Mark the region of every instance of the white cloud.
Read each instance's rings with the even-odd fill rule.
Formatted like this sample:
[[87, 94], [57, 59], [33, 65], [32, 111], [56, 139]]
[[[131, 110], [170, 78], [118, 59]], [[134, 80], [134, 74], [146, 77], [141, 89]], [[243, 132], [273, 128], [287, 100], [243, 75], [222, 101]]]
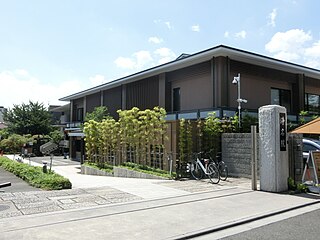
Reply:
[[167, 21], [164, 21], [160, 19], [155, 19], [157, 20], [153, 20], [154, 24], [163, 24], [170, 30], [174, 29], [173, 24], [172, 26], [171, 22]]
[[153, 61], [152, 57], [149, 51], [147, 51], [141, 50], [143, 51], [134, 52], [136, 53], [132, 54], [132, 57], [119, 57], [114, 61], [117, 66], [124, 69], [139, 70], [147, 65], [151, 62]]
[[236, 39], [237, 38], [240, 38], [245, 39], [246, 37], [246, 33], [247, 35], [246, 31], [243, 30], [235, 34]]
[[173, 27], [169, 21], [165, 21], [167, 22], [164, 22], [168, 29], [171, 29], [169, 30], [173, 29]]
[[158, 61], [159, 64], [163, 64], [165, 63], [173, 60], [176, 59], [176, 55], [171, 49], [167, 48], [163, 47], [165, 48], [160, 48], [154, 51], [155, 54], [159, 57], [161, 58]]
[[155, 66], [157, 64], [163, 64], [172, 60], [176, 59], [176, 55], [171, 49], [164, 47], [163, 48], [159, 48], [152, 52], [142, 50], [142, 51], [135, 52], [131, 57], [119, 57], [114, 61], [117, 66], [117, 67], [129, 70], [131, 70], [124, 73], [127, 75], [135, 71], [137, 71]]
[[271, 27], [275, 27], [276, 25], [275, 21], [277, 14], [277, 9], [275, 9], [277, 8], [273, 9], [271, 13], [269, 14], [267, 18], [268, 18], [268, 25], [273, 26]]
[[195, 32], [200, 32], [200, 26], [198, 25], [193, 25], [192, 27], [191, 25], [191, 30]]
[[124, 57], [118, 57], [115, 61], [115, 63], [117, 66], [118, 67], [126, 69], [133, 69], [135, 65], [135, 63], [132, 59]]
[[305, 53], [306, 57], [319, 58], [320, 58], [320, 39], [318, 42], [312, 43], [314, 44], [310, 47], [306, 48]]
[[159, 38], [154, 36], [155, 37], [149, 37], [148, 41], [155, 44], [159, 44], [163, 42], [163, 39]]
[[230, 34], [229, 35], [229, 31], [226, 31], [224, 34], [225, 39], [226, 38], [229, 38]]
[[304, 59], [305, 57], [306, 63], [305, 64], [310, 67], [315, 68], [316, 68], [320, 69], [320, 39], [318, 42], [313, 43], [313, 44], [311, 47], [307, 47], [305, 50], [305, 54]]
[[288, 61], [297, 60], [300, 58], [301, 54], [304, 54], [305, 48], [305, 44], [311, 40], [312, 40], [312, 37], [310, 33], [305, 33], [303, 30], [299, 29], [291, 29], [293, 30], [289, 30], [286, 32], [277, 32], [265, 46], [265, 48], [268, 52], [273, 53], [275, 57], [279, 58], [279, 59]]
[[149, 51], [145, 51], [144, 50], [137, 52], [132, 55], [135, 57], [136, 68], [140, 69], [144, 67], [145, 65], [149, 65], [147, 64], [153, 61], [151, 60], [153, 60]]
[[295, 51], [302, 48], [306, 42], [307, 42], [313, 39], [310, 33], [305, 33], [303, 30], [299, 29], [293, 29], [286, 32], [277, 32], [272, 38], [265, 46], [266, 50], [272, 53], [279, 52], [290, 52]]
[[96, 76], [90, 77], [89, 78], [91, 85], [96, 86], [96, 85], [100, 85], [108, 81], [105, 78], [105, 76], [98, 74], [94, 75]]
[[46, 106], [51, 105], [62, 105], [67, 103], [65, 102], [61, 102], [57, 99], [69, 95], [75, 92], [80, 91], [91, 86], [85, 85], [81, 82], [77, 80], [72, 80], [63, 82], [56, 84], [50, 84], [40, 80], [31, 75], [27, 70], [21, 69], [17, 69], [19, 70], [5, 71], [0, 72], [1, 94], [1, 105], [8, 108], [12, 108], [14, 104], [19, 105], [23, 103], [28, 103], [30, 99], [31, 101], [36, 102], [42, 103]]
[[306, 32], [300, 29], [292, 29], [285, 32], [277, 32], [265, 46], [265, 49], [269, 52], [276, 58], [287, 61], [291, 61], [311, 67], [316, 68], [320, 68], [320, 39], [316, 42], [312, 42], [313, 38], [310, 32]]

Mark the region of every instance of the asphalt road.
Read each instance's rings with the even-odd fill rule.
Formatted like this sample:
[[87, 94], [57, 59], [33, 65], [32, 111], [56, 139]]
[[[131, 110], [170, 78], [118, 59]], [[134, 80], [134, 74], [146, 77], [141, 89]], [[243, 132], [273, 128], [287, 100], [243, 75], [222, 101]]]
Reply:
[[7, 171], [0, 167], [0, 183], [2, 183], [11, 182], [11, 186], [2, 188], [0, 188], [0, 191], [11, 192], [20, 192], [33, 191], [38, 190], [38, 189], [31, 186], [27, 183], [21, 179], [17, 177], [13, 174]]
[[307, 213], [301, 215], [267, 225], [234, 235], [224, 238], [224, 240], [255, 239], [288, 239], [292, 240], [311, 239], [320, 239], [320, 209]]

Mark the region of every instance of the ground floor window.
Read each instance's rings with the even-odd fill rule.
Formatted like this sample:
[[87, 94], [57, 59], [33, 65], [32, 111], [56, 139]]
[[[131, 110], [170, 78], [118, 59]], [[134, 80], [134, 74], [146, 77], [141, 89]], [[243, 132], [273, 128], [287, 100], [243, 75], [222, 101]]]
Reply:
[[305, 96], [305, 110], [309, 112], [309, 113], [313, 113], [317, 114], [320, 113], [320, 97], [319, 95], [306, 93]]
[[180, 101], [180, 88], [174, 88], [173, 91], [173, 109], [174, 113], [175, 111], [179, 111], [181, 110]]
[[291, 91], [289, 90], [272, 88], [271, 91], [271, 104], [278, 105], [282, 105], [280, 106], [286, 107], [287, 111], [287, 112], [291, 112]]

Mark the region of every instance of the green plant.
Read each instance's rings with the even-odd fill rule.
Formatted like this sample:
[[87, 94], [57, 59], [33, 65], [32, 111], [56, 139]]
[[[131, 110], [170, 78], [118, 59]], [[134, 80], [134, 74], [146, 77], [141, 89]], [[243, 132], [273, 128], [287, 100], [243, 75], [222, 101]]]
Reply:
[[160, 166], [162, 161], [158, 161], [159, 158], [163, 158], [165, 150], [164, 146], [164, 142], [166, 138], [166, 128], [167, 128], [165, 120], [166, 113], [163, 108], [156, 107], [151, 110], [149, 109], [142, 111], [135, 107], [129, 110], [118, 110], [119, 120], [117, 121], [111, 118], [104, 119], [100, 122], [94, 120], [90, 120], [84, 123], [85, 144], [89, 161], [102, 165], [107, 162], [114, 164], [119, 164], [122, 162], [133, 162], [156, 166]]
[[93, 111], [90, 113], [86, 113], [85, 120], [86, 122], [92, 120], [99, 122], [103, 121], [105, 119], [112, 118], [109, 115], [108, 110], [106, 106], [98, 106], [100, 107], [95, 107]]
[[99, 165], [95, 163], [89, 162], [84, 163], [83, 165], [91, 167], [97, 169], [102, 170], [106, 172], [113, 173], [113, 165], [110, 165], [106, 163], [102, 164], [99, 164]]
[[170, 177], [174, 177], [175, 175], [175, 173], [172, 173], [172, 176], [170, 176], [168, 172], [164, 170], [147, 166], [129, 162], [126, 162], [122, 164], [121, 167], [124, 167], [132, 170], [141, 172], [153, 175], [165, 177], [169, 178]]
[[308, 187], [305, 185], [301, 183], [298, 183], [297, 185], [297, 189], [299, 192], [303, 192], [304, 193], [308, 191]]
[[71, 189], [72, 185], [70, 181], [62, 176], [57, 174], [52, 171], [49, 173], [43, 173], [42, 167], [36, 167], [32, 166], [22, 163], [16, 162], [5, 157], [0, 157], [0, 166], [6, 170], [14, 174], [30, 184], [32, 186], [43, 189], [50, 190]]
[[290, 190], [294, 190], [292, 191], [296, 190], [297, 186], [296, 186], [294, 181], [290, 176], [288, 179], [288, 189]]

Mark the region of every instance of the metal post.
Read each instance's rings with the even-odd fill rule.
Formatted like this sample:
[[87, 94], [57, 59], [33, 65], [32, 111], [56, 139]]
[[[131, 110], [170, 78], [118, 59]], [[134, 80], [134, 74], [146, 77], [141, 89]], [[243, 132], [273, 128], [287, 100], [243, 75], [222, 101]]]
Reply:
[[241, 103], [240, 88], [241, 90], [240, 85], [240, 73], [238, 73], [237, 81], [238, 89], [238, 99], [237, 97], [238, 105], [238, 114], [239, 118], [238, 121], [239, 129], [241, 129]]
[[257, 139], [256, 126], [252, 125], [251, 128], [251, 164], [252, 180], [251, 182], [252, 190], [257, 190]]

